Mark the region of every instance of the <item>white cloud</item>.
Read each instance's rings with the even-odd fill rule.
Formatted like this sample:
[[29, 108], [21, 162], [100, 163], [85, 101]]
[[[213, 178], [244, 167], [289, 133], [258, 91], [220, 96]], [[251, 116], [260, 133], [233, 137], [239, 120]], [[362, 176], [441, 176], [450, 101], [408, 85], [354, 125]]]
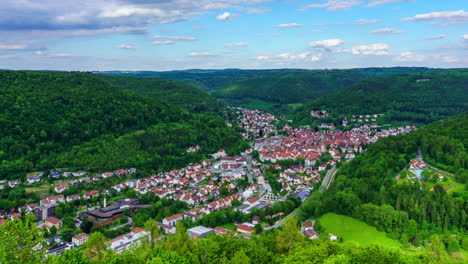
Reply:
[[375, 19], [373, 20], [361, 19], [357, 21], [357, 25], [369, 25], [376, 24], [380, 22], [380, 20]]
[[289, 23], [287, 24], [280, 24], [276, 27], [285, 28], [292, 28], [304, 26], [302, 24], [294, 23]]
[[442, 34], [441, 35], [433, 36], [424, 37], [424, 39], [429, 40], [431, 40], [442, 39], [446, 37], [446, 35]]
[[153, 41], [152, 44], [155, 45], [171, 45], [175, 43], [174, 41], [169, 40], [166, 40], [162, 41]]
[[264, 55], [259, 55], [255, 57], [257, 60], [268, 60], [272, 59], [272, 56]]
[[387, 55], [389, 54], [388, 49], [389, 49], [389, 45], [384, 43], [376, 43], [378, 44], [363, 45], [354, 47], [351, 49], [351, 53], [355, 55]]
[[320, 49], [320, 48], [324, 49], [328, 49], [332, 47], [335, 47], [340, 46], [344, 44], [344, 40], [338, 39], [329, 39], [325, 40], [322, 40], [311, 42], [309, 44], [312, 48], [316, 48]]
[[193, 52], [189, 53], [189, 56], [194, 57], [213, 57], [218, 56], [218, 54], [209, 52]]
[[316, 62], [322, 60], [323, 54], [321, 53], [318, 54], [311, 57], [311, 61]]
[[216, 17], [217, 20], [228, 20], [233, 18], [233, 15], [232, 14], [228, 12], [224, 12], [224, 13], [217, 16]]
[[420, 14], [418, 14], [413, 17], [411, 17], [403, 18], [402, 21], [424, 21], [439, 20], [444, 21], [443, 23], [437, 22], [433, 24], [437, 24], [440, 25], [459, 24], [463, 24], [468, 23], [468, 13], [463, 10], [458, 10], [456, 11], [442, 11]]
[[42, 56], [50, 58], [63, 57], [72, 57], [76, 55], [65, 53], [61, 53], [51, 54], [41, 51], [36, 51], [35, 54], [39, 56]]
[[263, 61], [275, 62], [279, 63], [286, 62], [302, 62], [306, 61], [310, 54], [310, 52], [306, 52], [297, 54], [289, 53], [283, 53], [276, 55], [259, 55], [255, 57], [255, 59]]
[[393, 59], [394, 61], [405, 62], [420, 62], [424, 60], [425, 58], [425, 56], [424, 55], [416, 54], [412, 52], [403, 52]]
[[185, 42], [199, 40], [195, 37], [191, 37], [179, 36], [161, 36], [157, 35], [152, 38], [154, 40], [170, 40], [176, 42]]
[[7, 54], [5, 55], [0, 55], [0, 59], [8, 59], [16, 57], [16, 55], [14, 54]]
[[306, 6], [301, 10], [312, 8], [325, 8], [325, 9], [334, 11], [337, 10], [346, 10], [358, 5], [362, 3], [362, 1], [360, 0], [328, 0], [327, 2], [318, 4], [311, 4]]
[[135, 45], [131, 44], [120, 44], [122, 45], [118, 45], [117, 48], [124, 49], [135, 49]]
[[245, 47], [249, 46], [245, 43], [240, 42], [238, 43], [228, 43], [223, 46], [227, 47]]
[[368, 4], [367, 7], [372, 7], [385, 4], [401, 2], [410, 2], [415, 0], [376, 0], [374, 1], [370, 1], [372, 2]]
[[404, 32], [395, 29], [393, 28], [382, 28], [380, 29], [374, 30], [369, 33], [376, 34], [401, 34]]
[[308, 9], [311, 8], [324, 8], [328, 10], [334, 11], [339, 10], [347, 10], [355, 6], [361, 5], [365, 3], [369, 3], [365, 6], [368, 7], [373, 7], [385, 4], [400, 2], [406, 2], [415, 1], [413, 0], [327, 0], [325, 3], [313, 4], [308, 5], [301, 9], [302, 10]]
[[460, 61], [459, 58], [452, 56], [443, 56], [441, 57], [442, 61], [443, 61], [447, 63], [455, 63]]
[[0, 44], [0, 50], [23, 50], [27, 48], [27, 45], [23, 44]]
[[461, 37], [463, 37], [463, 40], [468, 41], [468, 34], [465, 34]]

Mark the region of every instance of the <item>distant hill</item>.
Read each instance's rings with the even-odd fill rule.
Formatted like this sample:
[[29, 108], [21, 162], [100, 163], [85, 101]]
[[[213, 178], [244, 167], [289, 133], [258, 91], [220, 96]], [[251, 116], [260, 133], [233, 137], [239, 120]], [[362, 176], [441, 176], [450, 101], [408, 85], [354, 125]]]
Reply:
[[365, 76], [355, 71], [331, 70], [329, 71], [312, 71], [298, 75], [296, 74], [287, 74], [283, 76], [265, 77], [237, 82], [225, 88], [213, 91], [212, 94], [217, 97], [229, 100], [234, 99], [247, 101], [249, 98], [253, 98], [265, 101], [279, 104], [300, 103], [305, 103], [330, 93], [343, 89], [352, 85], [365, 78]]
[[99, 73], [109, 75], [115, 75], [139, 77], [152, 78], [159, 78], [184, 82], [192, 85], [204, 91], [210, 91], [223, 88], [236, 82], [268, 76], [280, 76], [288, 74], [301, 74], [307, 72], [307, 70], [284, 69], [272, 70], [245, 70], [235, 69], [213, 70], [199, 70], [195, 69], [193, 70], [171, 71], [163, 72], [141, 71], [118, 71], [96, 72]]
[[197, 88], [186, 83], [162, 79], [148, 78], [141, 78], [125, 76], [97, 75], [101, 78], [126, 90], [145, 96], [153, 97], [165, 102], [179, 106], [193, 113], [209, 113], [217, 115], [221, 115], [223, 111], [223, 104], [213, 97]]
[[[111, 145], [94, 149], [91, 154], [101, 154], [101, 163], [94, 161], [92, 168], [96, 169], [143, 163], [130, 162], [141, 157], [132, 157], [124, 151], [131, 146], [114, 144], [118, 138], [127, 134], [134, 135], [138, 134], [141, 140], [130, 147], [162, 157], [169, 153], [177, 153], [166, 158], [159, 158], [157, 163], [145, 159], [147, 168], [167, 168], [188, 161], [192, 162], [212, 151], [222, 148], [232, 152], [243, 146], [240, 135], [218, 118], [201, 115], [192, 115], [178, 107], [153, 98], [141, 96], [121, 89], [92, 74], [86, 73], [4, 71], [0, 71], [0, 156], [0, 179], [24, 177], [24, 172], [33, 169], [50, 169], [60, 164], [75, 167], [87, 168], [87, 163], [72, 157], [74, 153], [80, 153], [90, 148], [90, 144], [103, 141]], [[130, 161], [121, 164], [104, 162], [112, 152], [103, 153], [99, 151], [111, 148], [122, 153], [121, 158]], [[198, 156], [187, 157], [186, 148], [204, 142]], [[158, 142], [158, 146], [150, 149], [151, 143], [144, 142]], [[168, 130], [177, 133], [164, 138]], [[221, 135], [226, 136], [226, 140], [220, 140]], [[64, 156], [71, 157], [65, 163]], [[168, 128], [160, 131], [156, 128]]]
[[[147, 71], [115, 71], [95, 72], [101, 74], [153, 78], [159, 78], [186, 82], [204, 91], [209, 91], [222, 89], [239, 82], [266, 77], [283, 77], [287, 75], [302, 75], [310, 73], [325, 73], [330, 70], [315, 70], [293, 69], [248, 70], [236, 69], [212, 70], [207, 70], [194, 69], [190, 70], [170, 71], [163, 72]], [[397, 74], [403, 74], [419, 72], [432, 72], [445, 71], [445, 69], [437, 69], [421, 67], [394, 67], [390, 68], [375, 68], [345, 69], [340, 71], [344, 71], [361, 74], [366, 78], [381, 77]]]
[[387, 122], [406, 122], [418, 124], [425, 124], [467, 111], [468, 107], [468, 70], [463, 69], [437, 73], [419, 73], [384, 77], [365, 80], [348, 88], [320, 98], [307, 105], [298, 111], [295, 117], [296, 121], [303, 121], [308, 119], [310, 109], [323, 109], [336, 114], [385, 114]]

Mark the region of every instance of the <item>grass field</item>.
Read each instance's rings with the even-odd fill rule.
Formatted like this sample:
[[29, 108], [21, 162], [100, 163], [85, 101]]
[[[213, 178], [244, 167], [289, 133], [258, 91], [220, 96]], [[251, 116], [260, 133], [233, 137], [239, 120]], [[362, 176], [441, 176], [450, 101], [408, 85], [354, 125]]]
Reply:
[[403, 245], [398, 241], [387, 237], [385, 232], [378, 231], [375, 227], [370, 226], [363, 222], [359, 220], [346, 216], [336, 214], [332, 213], [328, 213], [319, 218], [321, 225], [323, 226], [327, 233], [331, 233], [341, 238], [345, 241], [349, 241], [353, 240], [361, 244], [380, 244], [387, 247], [392, 248], [401, 248]]
[[53, 185], [48, 184], [44, 184], [44, 185], [33, 187], [25, 188], [25, 192], [27, 193], [38, 192], [45, 192], [49, 190], [49, 188]]
[[235, 231], [237, 230], [237, 227], [233, 224], [227, 224], [219, 226], [228, 230]]

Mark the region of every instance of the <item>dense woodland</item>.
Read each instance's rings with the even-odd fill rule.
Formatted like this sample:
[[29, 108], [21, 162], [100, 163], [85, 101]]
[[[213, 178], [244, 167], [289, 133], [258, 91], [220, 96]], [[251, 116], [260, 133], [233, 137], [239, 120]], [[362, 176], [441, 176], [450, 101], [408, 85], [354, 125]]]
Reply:
[[274, 77], [267, 77], [238, 82], [222, 89], [211, 92], [214, 96], [225, 99], [236, 99], [241, 101], [250, 98], [258, 99], [279, 104], [300, 103], [305, 103], [313, 100], [325, 95], [348, 87], [363, 79], [363, 76], [359, 74], [350, 74], [346, 71], [340, 70], [331, 70], [329, 71], [308, 73], [300, 75], [289, 75]]
[[420, 73], [405, 75], [396, 75], [387, 77], [365, 80], [351, 87], [320, 98], [298, 110], [295, 117], [296, 121], [308, 123], [310, 120], [309, 109], [325, 109], [330, 112], [343, 115], [358, 114], [385, 114], [386, 122], [405, 122], [413, 124], [427, 124], [468, 110], [468, 70], [453, 70], [448, 72], [438, 73]]
[[[353, 216], [390, 234], [394, 238], [399, 239], [405, 243], [409, 241], [415, 245], [420, 245], [429, 240], [432, 234], [445, 235], [444, 241], [447, 245], [451, 243], [454, 247], [462, 243], [468, 229], [468, 191], [456, 192], [449, 194], [437, 183], [432, 190], [421, 186], [417, 181], [413, 183], [404, 179], [397, 178], [401, 170], [408, 166], [410, 159], [415, 158], [418, 146], [422, 145], [424, 158], [436, 164], [446, 164], [445, 168], [458, 174], [457, 180], [467, 185], [467, 151], [463, 142], [466, 138], [468, 119], [467, 113], [431, 124], [411, 134], [384, 138], [371, 145], [365, 153], [357, 157], [352, 161], [341, 166], [331, 190], [323, 195], [316, 194], [303, 205], [302, 212], [302, 217], [319, 216], [327, 212], [333, 212]], [[447, 150], [441, 152], [436, 150]]]
[[[60, 167], [87, 168], [93, 170], [132, 167], [149, 170], [153, 169], [160, 172], [183, 167], [188, 164], [198, 162], [211, 156], [208, 155], [223, 147], [229, 154], [233, 155], [244, 149], [248, 148], [248, 144], [241, 139], [240, 134], [233, 129], [226, 126], [222, 120], [214, 117], [200, 114], [194, 115], [191, 119], [174, 122], [167, 122], [148, 127], [144, 130], [129, 133], [119, 137], [105, 136], [75, 147], [69, 151], [58, 155], [55, 163]], [[199, 151], [190, 153], [186, 152], [188, 148], [198, 144], [202, 147]]]
[[[144, 163], [157, 169], [177, 167], [223, 147], [232, 152], [245, 146], [239, 134], [218, 118], [202, 115], [194, 115], [174, 105], [168, 104], [155, 98], [146, 97], [123, 90], [92, 74], [84, 73], [5, 71], [0, 71], [0, 148], [0, 179], [11, 179], [24, 177], [26, 172], [34, 169], [45, 170], [61, 166], [68, 166], [77, 168], [116, 169], [125, 166], [138, 166]], [[202, 144], [202, 151], [191, 156], [182, 154], [187, 148], [197, 144]]]
[[124, 89], [141, 95], [156, 98], [167, 103], [179, 106], [193, 113], [207, 113], [217, 115], [221, 115], [223, 110], [223, 104], [214, 98], [195, 87], [185, 83], [162, 79], [148, 78], [142, 78], [123, 76], [99, 75], [103, 79]]
[[[260, 78], [269, 77], [273, 79], [278, 78], [282, 78], [285, 76], [291, 76], [309, 74], [316, 75], [324, 74], [330, 70], [314, 70], [292, 69], [251, 70], [232, 69], [216, 70], [200, 70], [194, 69], [192, 70], [171, 71], [163, 72], [141, 71], [127, 71], [123, 72], [119, 71], [99, 72], [107, 75], [116, 75], [140, 77], [151, 78], [159, 78], [186, 82], [204, 91], [211, 91], [225, 88], [236, 83]], [[445, 69], [437, 69], [421, 67], [394, 67], [392, 68], [367, 68], [347, 70], [339, 70], [352, 75], [361, 75], [363, 79], [368, 78], [381, 77], [398, 74], [433, 72], [445, 71]]]
[[30, 220], [16, 220], [0, 227], [0, 231], [6, 235], [0, 237], [3, 247], [0, 247], [0, 262], [5, 263], [107, 263], [165, 263], [169, 264], [194, 263], [220, 263], [239, 264], [262, 263], [312, 263], [343, 264], [378, 263], [384, 264], [407, 263], [463, 263], [463, 259], [451, 256], [446, 251], [442, 240], [436, 234], [430, 237], [430, 247], [421, 251], [402, 254], [397, 250], [385, 248], [377, 245], [361, 245], [351, 242], [340, 243], [323, 240], [311, 240], [302, 236], [295, 217], [290, 217], [280, 230], [276, 229], [264, 233], [260, 236], [255, 236], [250, 239], [228, 236], [211, 235], [204, 239], [194, 240], [190, 238], [181, 222], [178, 223], [176, 234], [160, 239], [161, 235], [156, 221], [152, 220], [145, 222], [144, 226], [150, 233], [149, 241], [143, 243], [139, 246], [120, 254], [107, 250], [105, 244], [106, 238], [99, 232], [92, 233], [84, 248], [65, 251], [61, 256], [51, 256], [44, 259], [41, 250], [37, 251], [31, 250], [41, 239], [41, 235]]

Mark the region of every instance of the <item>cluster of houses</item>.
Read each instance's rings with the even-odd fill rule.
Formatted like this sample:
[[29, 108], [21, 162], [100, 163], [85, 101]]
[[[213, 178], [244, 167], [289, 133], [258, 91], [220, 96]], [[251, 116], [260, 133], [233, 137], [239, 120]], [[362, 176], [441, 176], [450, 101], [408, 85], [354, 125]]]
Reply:
[[313, 117], [320, 118], [326, 118], [330, 115], [329, 114], [326, 110], [311, 110], [310, 113]]
[[351, 122], [356, 122], [356, 124], [360, 124], [366, 122], [376, 122], [378, 117], [381, 116], [383, 116], [383, 114], [367, 114], [363, 115], [352, 115]]
[[246, 132], [242, 134], [244, 138], [248, 139], [252, 133], [256, 138], [262, 137], [266, 137], [271, 133], [277, 133], [278, 131], [276, 127], [273, 123], [279, 120], [275, 116], [266, 112], [258, 110], [253, 110], [237, 107], [229, 109], [234, 112], [238, 117], [236, 121], [239, 126], [245, 128]]
[[[277, 181], [281, 183], [282, 187], [281, 191], [284, 191], [288, 193], [295, 191], [309, 190], [313, 189], [313, 183], [318, 183], [321, 179], [320, 174], [318, 169], [313, 169], [310, 167], [304, 167], [297, 165], [288, 168], [279, 174]], [[275, 166], [276, 164], [272, 165]]]
[[418, 160], [410, 160], [410, 169], [426, 170], [427, 169], [427, 165], [425, 163]]
[[243, 197], [238, 194], [234, 194], [228, 196], [206, 204], [201, 205], [190, 210], [177, 214], [164, 218], [160, 225], [163, 229], [166, 234], [172, 234], [176, 232], [176, 226], [177, 222], [187, 219], [191, 221], [195, 221], [208, 214], [212, 213], [212, 212], [230, 208], [232, 205], [235, 199], [240, 201]]
[[[373, 130], [370, 126], [365, 125], [348, 131], [335, 131], [319, 132], [313, 131], [306, 127], [293, 128], [286, 126], [282, 129], [287, 132], [290, 136], [276, 136], [267, 138], [257, 139], [254, 149], [259, 151], [261, 161], [265, 161], [276, 162], [280, 160], [304, 158], [307, 166], [313, 166], [316, 161], [320, 159], [320, 155], [330, 153], [337, 161], [341, 158], [350, 159], [354, 158], [354, 153], [362, 150], [361, 145], [373, 143], [382, 137], [408, 133], [416, 129], [414, 126], [400, 127], [377, 131]], [[329, 146], [327, 150], [326, 146]]]

